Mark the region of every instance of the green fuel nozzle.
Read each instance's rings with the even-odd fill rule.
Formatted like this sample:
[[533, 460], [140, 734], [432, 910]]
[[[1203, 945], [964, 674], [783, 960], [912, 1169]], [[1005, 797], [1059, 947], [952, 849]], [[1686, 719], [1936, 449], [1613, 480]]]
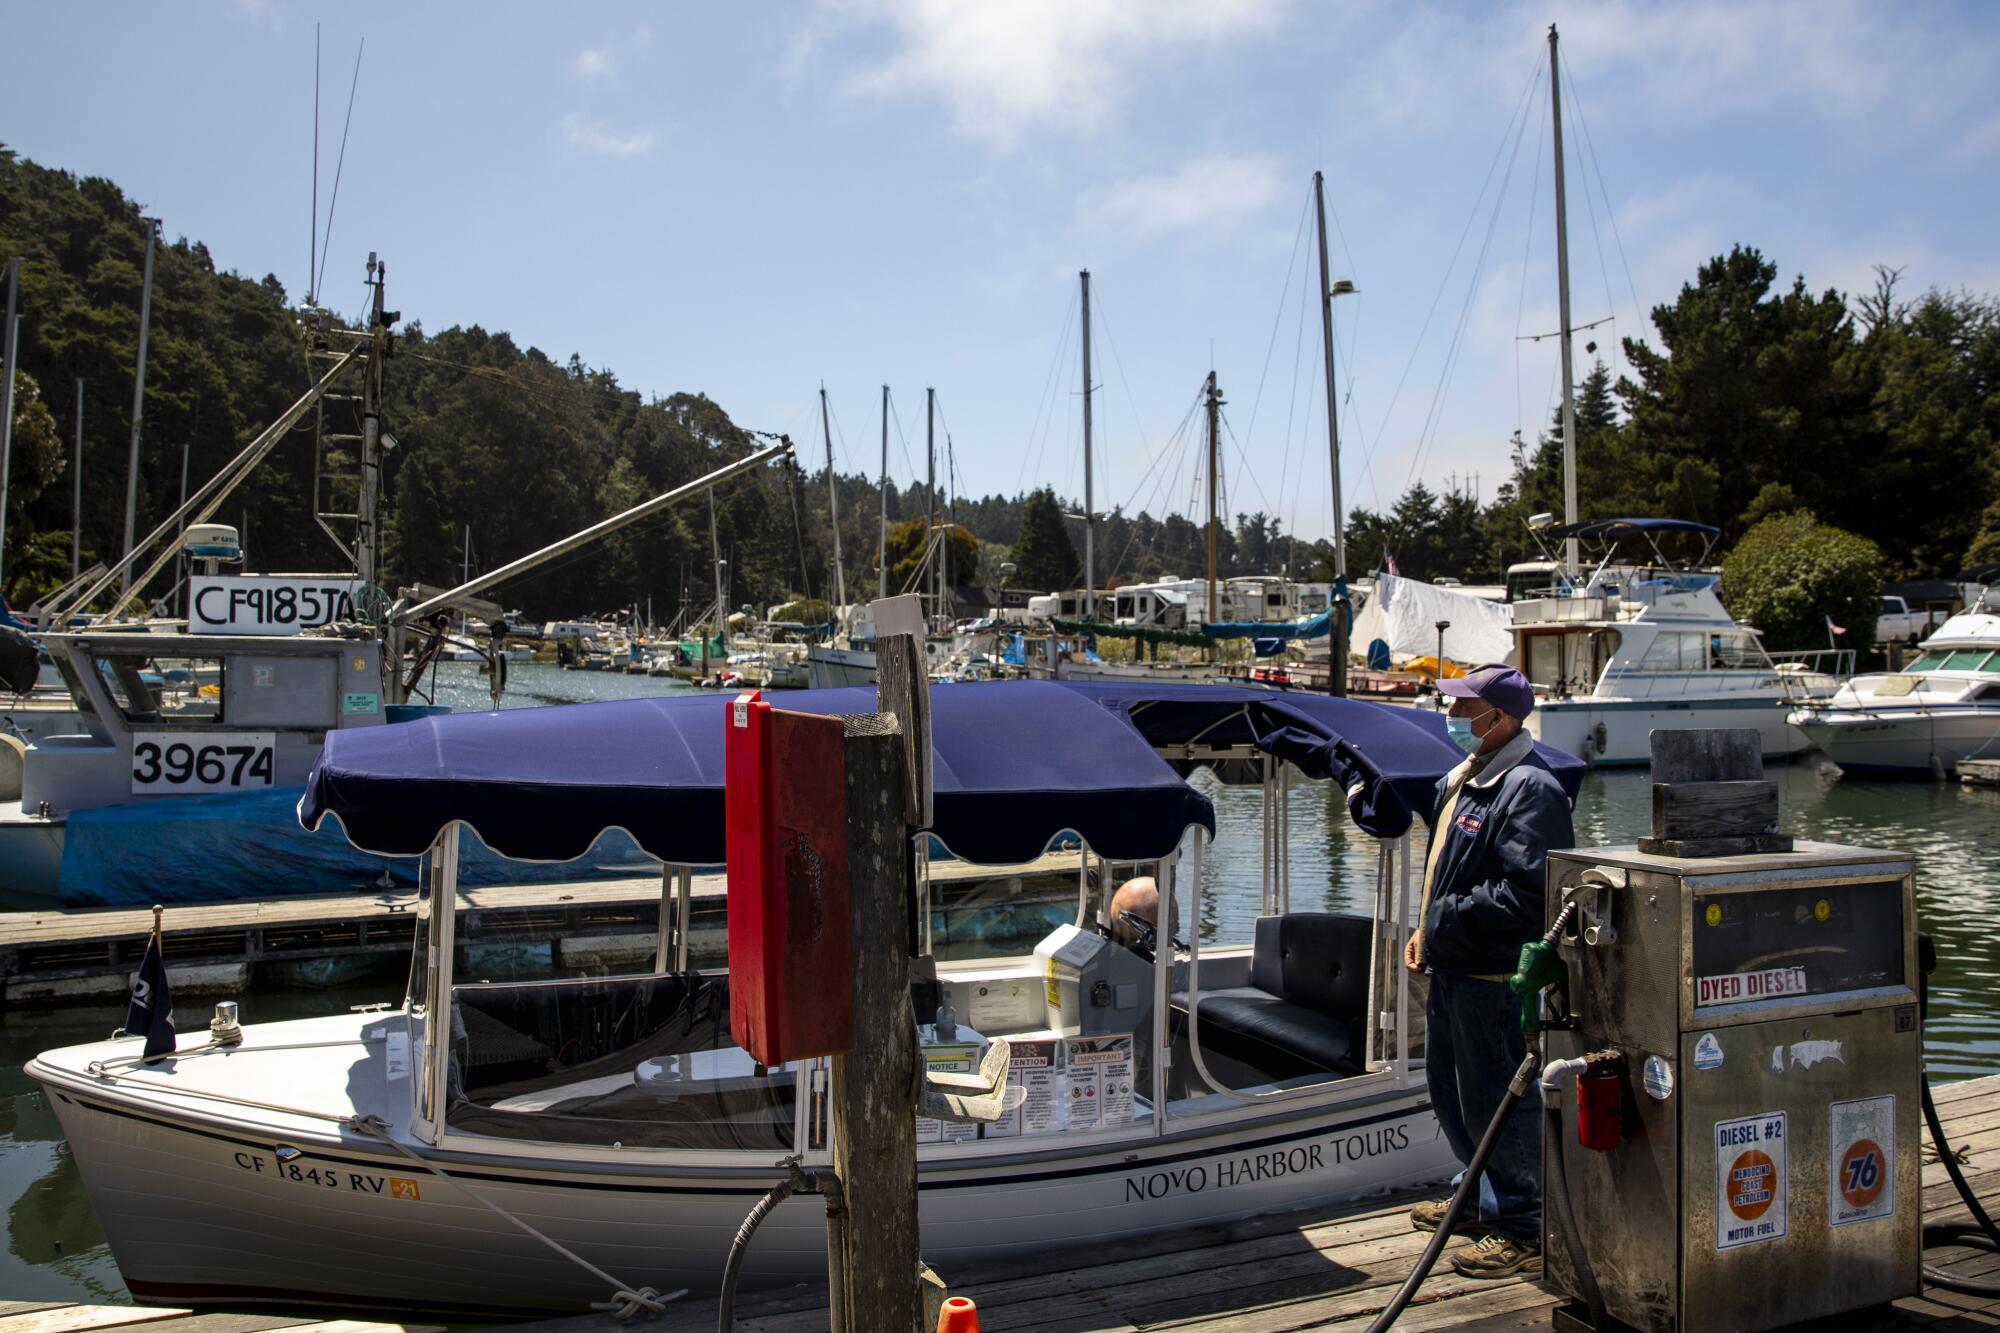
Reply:
[[1508, 987], [1518, 997], [1523, 1035], [1534, 1039], [1540, 1032], [1539, 996], [1543, 988], [1567, 981], [1567, 969], [1558, 952], [1557, 943], [1575, 915], [1575, 902], [1565, 904], [1543, 937], [1522, 945], [1515, 973], [1509, 978]]

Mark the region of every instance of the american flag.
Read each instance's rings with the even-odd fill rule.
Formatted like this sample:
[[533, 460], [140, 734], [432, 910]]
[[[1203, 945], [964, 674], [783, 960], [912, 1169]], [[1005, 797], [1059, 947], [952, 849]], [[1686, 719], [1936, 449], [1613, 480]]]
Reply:
[[1845, 634], [1848, 631], [1835, 623], [1829, 614], [1826, 618], [1826, 624], [1830, 634], [1839, 635]]

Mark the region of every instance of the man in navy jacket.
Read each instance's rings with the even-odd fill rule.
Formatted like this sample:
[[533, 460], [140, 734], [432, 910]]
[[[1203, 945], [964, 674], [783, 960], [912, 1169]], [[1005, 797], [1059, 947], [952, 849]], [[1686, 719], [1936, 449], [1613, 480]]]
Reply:
[[[1423, 923], [1406, 948], [1406, 967], [1430, 976], [1425, 1057], [1430, 1097], [1444, 1133], [1461, 1162], [1468, 1162], [1526, 1052], [1516, 1004], [1506, 985], [1524, 943], [1543, 934], [1546, 854], [1574, 846], [1569, 800], [1523, 726], [1535, 703], [1530, 683], [1512, 667], [1492, 663], [1439, 683], [1441, 692], [1452, 699], [1446, 726], [1468, 758], [1439, 782], [1423, 886]], [[1476, 1218], [1463, 1214], [1459, 1229], [1477, 1240], [1454, 1257], [1454, 1268], [1464, 1276], [1495, 1278], [1540, 1271], [1539, 1090], [1517, 1105], [1481, 1177]], [[1436, 1230], [1448, 1201], [1418, 1204], [1411, 1217], [1417, 1229]]]

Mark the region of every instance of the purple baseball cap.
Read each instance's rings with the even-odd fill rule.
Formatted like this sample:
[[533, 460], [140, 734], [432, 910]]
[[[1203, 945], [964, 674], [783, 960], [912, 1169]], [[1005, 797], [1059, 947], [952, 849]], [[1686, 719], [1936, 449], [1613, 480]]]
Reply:
[[1471, 667], [1461, 676], [1441, 679], [1437, 686], [1443, 695], [1455, 698], [1478, 698], [1501, 709], [1517, 720], [1525, 720], [1536, 704], [1532, 686], [1518, 670], [1505, 664], [1492, 663]]

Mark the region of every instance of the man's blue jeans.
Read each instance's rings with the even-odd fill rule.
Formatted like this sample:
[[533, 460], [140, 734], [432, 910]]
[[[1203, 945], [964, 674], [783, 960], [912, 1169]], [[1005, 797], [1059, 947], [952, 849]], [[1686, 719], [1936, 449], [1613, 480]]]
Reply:
[[[1434, 972], [1430, 977], [1425, 1058], [1429, 1093], [1444, 1135], [1461, 1163], [1469, 1163], [1525, 1054], [1517, 1001], [1504, 983]], [[1492, 1230], [1539, 1248], [1541, 1235], [1540, 1094], [1537, 1083], [1516, 1107], [1482, 1174], [1478, 1196], [1478, 1217]]]

